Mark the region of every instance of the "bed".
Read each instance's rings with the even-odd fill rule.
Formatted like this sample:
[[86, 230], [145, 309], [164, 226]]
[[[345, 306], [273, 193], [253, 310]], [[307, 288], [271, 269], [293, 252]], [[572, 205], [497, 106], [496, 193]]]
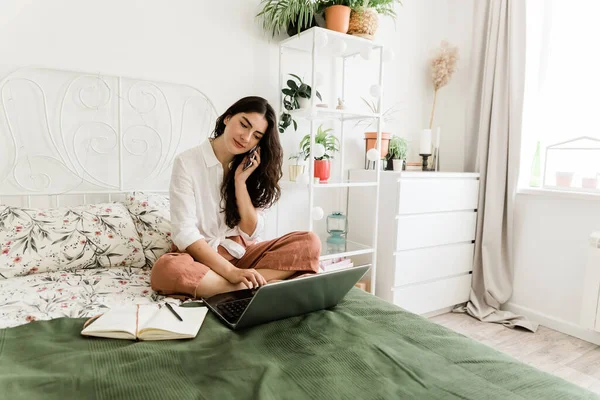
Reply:
[[0, 203], [0, 397], [14, 399], [53, 399], [76, 398], [109, 399], [300, 399], [305, 398], [326, 399], [592, 399], [593, 394], [518, 361], [355, 288], [337, 307], [236, 332], [230, 330], [209, 314], [195, 340], [140, 342], [83, 337], [80, 333], [84, 320], [117, 305], [165, 301], [148, 287], [152, 262], [170, 248], [168, 199], [165, 195], [173, 155], [201, 141], [197, 131], [209, 132], [217, 112], [204, 94], [186, 86], [64, 71], [22, 69], [0, 82], [3, 111], [0, 124]]
[[0, 331], [0, 393], [11, 399], [53, 399], [78, 398], [107, 399], [425, 399], [592, 399], [596, 396], [561, 379], [539, 371], [479, 343], [396, 307], [354, 288], [336, 308], [259, 326], [242, 332], [230, 331], [211, 314], [207, 317], [196, 339], [184, 341], [148, 342], [83, 338], [79, 333], [84, 319], [63, 318], [35, 322]]

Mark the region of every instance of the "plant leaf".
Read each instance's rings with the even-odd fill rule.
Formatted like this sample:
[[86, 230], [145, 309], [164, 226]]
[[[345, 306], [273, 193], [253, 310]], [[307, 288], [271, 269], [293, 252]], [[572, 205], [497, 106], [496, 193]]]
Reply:
[[287, 83], [287, 85], [291, 88], [295, 90], [298, 90], [298, 86], [296, 82], [292, 80], [288, 80]]

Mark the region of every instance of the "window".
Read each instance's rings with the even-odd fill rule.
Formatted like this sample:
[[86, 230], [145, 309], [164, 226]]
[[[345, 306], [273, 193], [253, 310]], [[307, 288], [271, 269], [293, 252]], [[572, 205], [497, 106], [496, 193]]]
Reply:
[[544, 0], [527, 2], [527, 36], [525, 94], [523, 118], [522, 149], [520, 187], [536, 186], [574, 191], [589, 191], [600, 192], [600, 120], [596, 117], [600, 112], [600, 23], [597, 18], [600, 13], [600, 1], [579, 0], [569, 1]]

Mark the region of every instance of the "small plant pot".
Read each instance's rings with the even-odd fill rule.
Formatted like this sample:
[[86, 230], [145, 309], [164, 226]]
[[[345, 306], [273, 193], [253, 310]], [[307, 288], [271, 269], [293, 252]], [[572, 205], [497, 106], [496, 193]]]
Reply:
[[558, 171], [560, 172], [556, 172], [556, 186], [563, 187], [571, 187], [574, 174], [574, 172], [566, 172]]
[[301, 109], [310, 108], [311, 106], [311, 99], [309, 98], [300, 97], [298, 98], [299, 108]]
[[[365, 153], [372, 148], [376, 148], [377, 144], [377, 132], [365, 132], [365, 142], [366, 140], [365, 149]], [[382, 159], [387, 155], [389, 148], [389, 142], [391, 138], [391, 133], [382, 132], [381, 155]]]
[[296, 179], [299, 175], [304, 173], [305, 166], [303, 165], [289, 165], [289, 180], [296, 183]]
[[583, 179], [582, 177], [582, 188], [589, 189], [595, 189], [597, 188], [598, 180], [596, 177], [592, 178], [588, 177], [584, 177]]
[[325, 14], [326, 28], [335, 31], [346, 34], [348, 32], [350, 19], [351, 9], [350, 7], [341, 5], [333, 5], [325, 9]]
[[399, 159], [393, 159], [393, 170], [396, 171], [403, 171], [404, 169], [404, 164], [405, 160]]
[[324, 182], [326, 183], [330, 177], [330, 161], [328, 160], [314, 160], [314, 177], [319, 179], [320, 182]]
[[349, 24], [348, 34], [365, 38], [371, 40], [373, 40], [378, 27], [379, 20], [379, 16], [376, 10], [372, 8], [368, 8], [351, 12]]

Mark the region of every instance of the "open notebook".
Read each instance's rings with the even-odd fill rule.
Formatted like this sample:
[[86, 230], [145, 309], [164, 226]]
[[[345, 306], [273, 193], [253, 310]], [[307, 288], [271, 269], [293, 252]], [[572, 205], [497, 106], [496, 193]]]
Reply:
[[82, 335], [121, 339], [160, 340], [195, 338], [209, 310], [205, 307], [173, 307], [183, 321], [179, 320], [167, 307], [156, 304], [144, 304], [142, 305], [134, 305], [111, 309], [93, 321], [89, 320], [82, 331]]

